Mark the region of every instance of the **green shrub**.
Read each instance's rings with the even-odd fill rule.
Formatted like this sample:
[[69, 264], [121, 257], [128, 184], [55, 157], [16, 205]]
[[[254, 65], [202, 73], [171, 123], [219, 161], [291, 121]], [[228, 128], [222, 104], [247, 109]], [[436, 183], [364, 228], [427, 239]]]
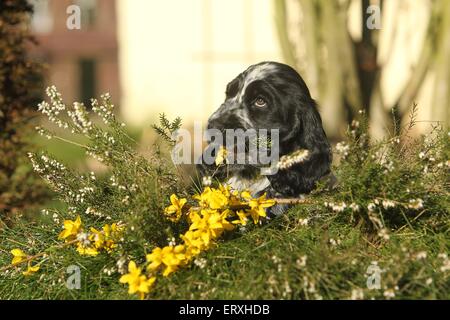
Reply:
[[0, 219], [4, 220], [12, 213], [21, 213], [25, 210], [32, 208], [46, 200], [48, 193], [41, 182], [33, 173], [25, 156], [30, 147], [29, 136], [31, 132], [31, 119], [34, 115], [34, 107], [40, 98], [39, 94], [43, 88], [41, 66], [31, 61], [27, 56], [27, 50], [33, 43], [33, 39], [30, 35], [29, 24], [32, 8], [26, 0], [5, 0], [0, 3]]
[[[448, 132], [436, 125], [429, 135], [416, 139], [409, 138], [409, 130], [414, 121], [397, 136], [381, 141], [370, 141], [366, 121], [363, 116], [349, 128], [346, 141], [335, 147], [341, 158], [334, 170], [340, 184], [329, 192], [321, 186], [310, 196], [309, 204], [297, 205], [284, 215], [260, 226], [252, 226], [221, 241], [217, 247], [196, 258], [193, 264], [158, 282], [150, 297], [168, 299], [221, 299], [225, 298], [302, 299], [420, 298], [449, 299], [450, 270], [449, 249], [449, 186], [450, 148]], [[109, 167], [108, 175], [102, 177], [74, 171], [45, 153], [30, 155], [34, 168], [52, 187], [67, 207], [59, 210], [43, 210], [41, 218], [31, 223], [18, 220], [13, 228], [5, 227], [0, 236], [1, 245], [0, 270], [0, 298], [102, 299], [131, 297], [117, 279], [126, 272], [126, 264], [130, 259], [143, 264], [145, 255], [157, 246], [165, 246], [169, 242], [178, 241], [178, 235], [186, 230], [187, 225], [172, 223], [162, 214], [172, 193], [186, 197], [195, 193], [192, 187], [182, 183], [181, 175], [162, 152], [163, 145], [153, 144], [147, 159], [138, 153], [136, 142], [127, 135], [121, 123], [117, 121], [108, 95], [92, 102], [92, 111], [103, 120], [105, 126], [100, 127], [93, 122], [90, 114], [82, 104], [65, 105], [55, 88], [49, 88], [50, 103], [43, 102], [39, 108], [54, 124], [84, 138], [77, 142], [64, 139], [43, 128], [38, 129], [42, 135], [79, 145], [88, 154]], [[98, 228], [105, 223], [120, 222], [127, 226], [123, 238], [112, 253], [102, 253], [92, 257], [80, 256], [73, 247], [64, 247], [57, 238], [64, 219], [74, 220], [79, 214], [86, 225]], [[46, 252], [40, 259], [40, 271], [29, 277], [22, 276], [23, 268], [7, 268], [12, 256], [7, 252], [18, 247], [30, 255]], [[70, 290], [65, 287], [68, 265], [78, 265], [83, 273], [81, 290]], [[163, 116], [157, 130], [168, 141], [171, 132], [180, 127], [180, 120], [171, 123]], [[368, 272], [374, 267], [379, 268], [381, 279], [380, 288], [374, 290], [367, 288]]]

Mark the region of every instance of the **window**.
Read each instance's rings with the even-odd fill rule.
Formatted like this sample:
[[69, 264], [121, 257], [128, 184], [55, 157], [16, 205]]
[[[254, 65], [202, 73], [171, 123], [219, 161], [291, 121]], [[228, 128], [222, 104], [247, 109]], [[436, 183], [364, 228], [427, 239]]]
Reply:
[[97, 85], [97, 62], [93, 59], [81, 59], [79, 62], [79, 66], [80, 74], [79, 78], [80, 84], [79, 82], [80, 94], [81, 102], [85, 104], [88, 108], [90, 105], [90, 99], [96, 97]]
[[95, 0], [77, 0], [76, 4], [80, 6], [81, 12], [81, 22], [83, 27], [85, 26], [89, 28], [94, 26], [96, 22], [97, 18], [97, 1]]

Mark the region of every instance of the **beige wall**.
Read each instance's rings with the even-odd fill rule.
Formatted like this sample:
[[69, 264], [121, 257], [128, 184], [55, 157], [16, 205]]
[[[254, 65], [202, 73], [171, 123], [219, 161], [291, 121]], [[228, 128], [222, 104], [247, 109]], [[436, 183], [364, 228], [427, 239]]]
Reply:
[[[127, 121], [137, 124], [148, 124], [153, 116], [165, 111], [170, 117], [181, 116], [187, 124], [193, 120], [204, 120], [223, 101], [225, 84], [250, 64], [264, 60], [281, 60], [272, 11], [272, 0], [118, 0], [118, 8], [122, 97], [122, 111]], [[382, 20], [380, 61], [385, 62], [382, 83], [384, 98], [389, 104], [398, 98], [417, 60], [424, 37], [429, 15], [429, 0], [386, 0]], [[430, 90], [433, 85], [433, 76], [429, 75], [419, 98], [420, 118], [424, 120], [437, 120], [430, 118]], [[350, 11], [349, 27], [353, 36], [358, 38], [358, 1], [353, 1]], [[396, 40], [391, 44], [392, 36]]]
[[206, 119], [208, 114], [220, 105], [223, 99], [226, 84], [252, 63], [263, 60], [281, 60], [271, 11], [272, 0], [118, 0], [118, 7], [122, 97], [122, 111], [127, 121], [137, 124], [146, 124], [154, 116], [161, 112], [166, 112], [170, 117], [181, 116], [186, 123], [195, 120]]

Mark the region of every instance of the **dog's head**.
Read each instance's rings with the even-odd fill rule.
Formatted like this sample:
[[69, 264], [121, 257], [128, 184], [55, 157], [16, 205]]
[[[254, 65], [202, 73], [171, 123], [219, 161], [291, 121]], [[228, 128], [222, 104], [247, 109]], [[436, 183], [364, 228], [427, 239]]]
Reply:
[[285, 140], [295, 136], [301, 125], [299, 116], [308, 111], [308, 104], [312, 101], [308, 88], [298, 73], [290, 67], [281, 63], [269, 62], [264, 62], [251, 66], [227, 85], [225, 102], [211, 116], [208, 121], [208, 128], [221, 129], [279, 129], [281, 138]]
[[[314, 152], [330, 154], [330, 147], [324, 131], [319, 113], [307, 87], [300, 75], [290, 66], [274, 62], [263, 62], [252, 66], [238, 76], [227, 85], [225, 102], [211, 116], [208, 121], [208, 129], [217, 129], [223, 131], [227, 129], [277, 129], [279, 133], [279, 155], [283, 156], [301, 148]], [[239, 169], [244, 168], [240, 165]]]

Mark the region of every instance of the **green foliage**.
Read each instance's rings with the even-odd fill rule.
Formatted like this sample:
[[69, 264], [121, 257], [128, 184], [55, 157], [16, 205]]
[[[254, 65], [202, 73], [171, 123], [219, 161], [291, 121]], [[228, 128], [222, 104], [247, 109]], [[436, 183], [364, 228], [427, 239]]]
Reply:
[[414, 125], [416, 108], [410, 115], [411, 120], [404, 128], [400, 129], [400, 134], [375, 142], [371, 142], [368, 132], [367, 119], [363, 116], [360, 121], [354, 121], [347, 131], [347, 141], [337, 145], [336, 149], [341, 157], [341, 161], [335, 169], [339, 182], [338, 186], [331, 196], [328, 206], [336, 212], [341, 212], [337, 217], [348, 223], [359, 223], [369, 231], [387, 231], [408, 226], [413, 229], [415, 225], [428, 224], [435, 232], [449, 227], [449, 215], [450, 199], [449, 195], [450, 177], [449, 165], [450, 140], [447, 132], [438, 125], [432, 125], [432, 130], [428, 135], [414, 139], [409, 136], [409, 132]]
[[[449, 187], [450, 146], [448, 132], [436, 126], [429, 135], [416, 139], [408, 137], [412, 122], [397, 136], [381, 141], [371, 141], [368, 135], [367, 121], [363, 117], [349, 128], [346, 141], [335, 147], [341, 158], [334, 170], [339, 183], [335, 190], [328, 191], [320, 186], [310, 197], [314, 204], [296, 206], [287, 213], [261, 226], [251, 226], [222, 240], [216, 248], [201, 255], [193, 264], [158, 282], [149, 297], [165, 299], [353, 299], [364, 298], [450, 299], [448, 288], [450, 284]], [[45, 153], [30, 155], [35, 169], [55, 190], [67, 207], [43, 211], [35, 222], [16, 221], [14, 227], [5, 227], [0, 235], [0, 268], [11, 263], [10, 249], [19, 248], [31, 256], [61, 243], [57, 237], [64, 219], [74, 219], [78, 214], [88, 226], [98, 227], [104, 224], [121, 221], [127, 226], [123, 240], [112, 254], [102, 253], [94, 257], [82, 257], [72, 248], [53, 250], [41, 262], [41, 271], [25, 279], [18, 268], [0, 271], [0, 298], [91, 299], [133, 298], [117, 280], [126, 270], [126, 263], [132, 259], [139, 263], [154, 247], [180, 240], [172, 238], [187, 226], [173, 224], [164, 217], [163, 211], [172, 192], [182, 197], [192, 193], [190, 186], [183, 185], [176, 168], [161, 153], [160, 146], [153, 145], [147, 158], [138, 153], [136, 142], [127, 135], [122, 124], [115, 119], [113, 106], [108, 95], [92, 102], [92, 110], [106, 125], [101, 127], [92, 122], [92, 114], [81, 104], [65, 105], [55, 88], [49, 88], [50, 103], [42, 103], [39, 108], [53, 123], [84, 139], [82, 143], [66, 140], [43, 128], [38, 128], [41, 135], [78, 145], [89, 155], [109, 167], [108, 173], [104, 176], [74, 171]], [[82, 287], [79, 291], [66, 289], [66, 268], [71, 265], [81, 266]], [[372, 290], [366, 287], [369, 266], [378, 266], [381, 272], [381, 288]], [[158, 132], [167, 137], [180, 125], [180, 121], [170, 122], [162, 115]]]
[[156, 124], [152, 126], [154, 129], [159, 135], [161, 137], [167, 142], [172, 145], [174, 145], [176, 141], [173, 139], [173, 135], [181, 126], [182, 120], [178, 117], [172, 122], [169, 121], [164, 113], [162, 113], [159, 117], [160, 124], [156, 126]]
[[32, 62], [27, 56], [27, 49], [33, 42], [28, 26], [32, 8], [26, 0], [5, 0], [0, 3], [0, 219], [5, 219], [12, 213], [17, 213], [35, 206], [47, 198], [47, 191], [31, 172], [25, 153], [31, 148], [27, 137], [30, 133], [30, 120], [33, 115], [33, 108], [36, 103], [42, 88], [41, 66]]

